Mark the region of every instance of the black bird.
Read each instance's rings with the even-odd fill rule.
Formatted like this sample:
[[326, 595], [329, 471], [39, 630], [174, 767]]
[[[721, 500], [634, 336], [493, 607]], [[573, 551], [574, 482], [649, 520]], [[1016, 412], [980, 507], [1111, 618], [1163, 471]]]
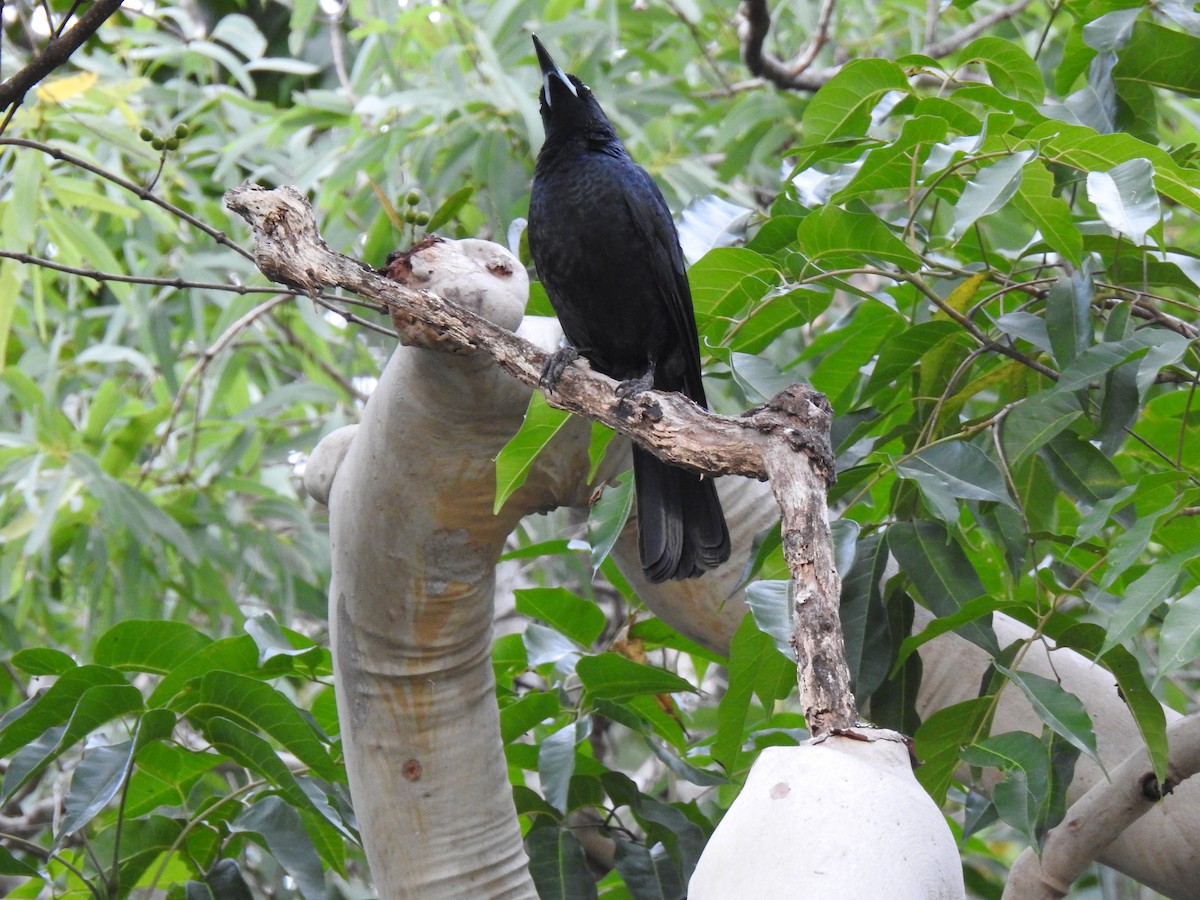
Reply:
[[[539, 102], [546, 138], [537, 159], [528, 223], [529, 246], [538, 273], [571, 346], [552, 357], [542, 378], [551, 388], [569, 361], [582, 353], [596, 370], [621, 381], [626, 396], [651, 388], [679, 392], [706, 407], [692, 301], [677, 232], [665, 200], [650, 176], [632, 160], [587, 85], [558, 67], [536, 36], [532, 37], [544, 79]], [[640, 559], [646, 579], [653, 582], [696, 577], [728, 560], [731, 542], [713, 479], [672, 466], [635, 444], [633, 450]]]

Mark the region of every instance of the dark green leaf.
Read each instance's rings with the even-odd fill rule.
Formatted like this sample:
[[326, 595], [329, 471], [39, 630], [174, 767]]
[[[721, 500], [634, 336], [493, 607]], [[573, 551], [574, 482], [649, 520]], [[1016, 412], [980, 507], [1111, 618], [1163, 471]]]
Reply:
[[590, 900], [597, 896], [594, 880], [588, 868], [582, 846], [570, 830], [556, 827], [539, 827], [531, 830], [525, 838], [525, 847], [530, 860], [530, 871], [540, 900]]
[[296, 882], [301, 896], [308, 900], [324, 900], [327, 895], [324, 871], [320, 857], [296, 810], [279, 797], [265, 796], [257, 801], [229, 824], [233, 832], [247, 832], [257, 836], [262, 844]]
[[581, 658], [576, 666], [576, 671], [589, 695], [610, 700], [620, 700], [643, 694], [686, 692], [694, 692], [695, 688], [686, 680], [666, 670], [642, 664], [616, 653], [608, 652]]
[[[897, 523], [889, 528], [887, 534], [888, 545], [903, 570], [913, 583], [927, 607], [939, 617], [952, 616], [967, 603], [987, 593], [969, 559], [941, 524], [926, 519], [912, 523]], [[972, 622], [959, 629], [959, 633], [994, 655], [999, 655], [999, 647], [989, 621], [984, 623]]]
[[962, 441], [952, 441], [927, 447], [911, 458], [897, 465], [897, 472], [904, 477], [913, 479], [923, 486], [930, 484], [956, 498], [998, 502], [1007, 505], [1013, 505], [1003, 476], [994, 462], [973, 444]]
[[686, 886], [676, 865], [669, 857], [663, 845], [657, 844], [651, 848], [617, 838], [614, 862], [634, 900], [682, 900], [686, 895]]
[[870, 697], [887, 676], [890, 662], [894, 652], [889, 617], [882, 601], [880, 587], [888, 557], [886, 543], [878, 533], [859, 540], [853, 563], [843, 576], [840, 609], [840, 617], [846, 645], [846, 657], [856, 698], [861, 703]]
[[[1066, 370], [1093, 342], [1093, 327], [1090, 316], [1090, 310], [1093, 293], [1090, 281], [1077, 273], [1059, 275], [1048, 294], [1046, 304], [1046, 326], [1055, 357], [1061, 367]], [[1063, 383], [1066, 379], [1066, 374], [1057, 387], [1061, 390], [1074, 390]]]
[[1165, 777], [1168, 760], [1168, 753], [1165, 712], [1158, 698], [1154, 696], [1146, 682], [1137, 658], [1124, 647], [1116, 646], [1100, 657], [1099, 653], [1104, 641], [1104, 631], [1099, 626], [1080, 622], [1057, 636], [1056, 642], [1059, 646], [1070, 647], [1103, 664], [1116, 678], [1120, 694], [1133, 716], [1147, 748], [1154, 770], [1160, 779]]
[[894, 334], [883, 342], [879, 349], [878, 357], [870, 377], [859, 399], [864, 402], [894, 382], [910, 375], [924, 356], [947, 337], [958, 333], [961, 327], [949, 321], [933, 321], [922, 323]]
[[917, 778], [938, 804], [943, 802], [959, 762], [962, 748], [977, 739], [992, 708], [992, 698], [980, 697], [943, 708], [935, 712], [923, 722], [914, 737], [917, 756], [923, 763], [915, 772]]
[[1020, 403], [1005, 417], [1002, 434], [1005, 450], [1011, 466], [1015, 467], [1028, 456], [1036, 451], [1069, 426], [1083, 414], [1078, 400], [1073, 394], [1051, 390], [1036, 394]]
[[1064, 689], [1058, 682], [1033, 673], [1009, 669], [997, 664], [996, 669], [1016, 684], [1024, 694], [1039, 717], [1056, 733], [1093, 759], [1103, 770], [1103, 765], [1097, 752], [1095, 731], [1091, 719], [1079, 698]]

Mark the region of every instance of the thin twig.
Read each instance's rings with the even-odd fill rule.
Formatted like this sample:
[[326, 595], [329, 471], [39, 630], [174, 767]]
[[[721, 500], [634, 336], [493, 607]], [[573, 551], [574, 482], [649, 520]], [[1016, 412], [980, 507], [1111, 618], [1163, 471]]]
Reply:
[[947, 56], [964, 46], [993, 25], [1017, 15], [1030, 5], [1033, 0], [1014, 0], [1016, 1], [973, 22], [947, 38], [927, 45], [924, 50], [924, 54], [936, 58]]
[[37, 150], [58, 160], [88, 171], [125, 189], [144, 201], [152, 203], [191, 225], [247, 259], [253, 260], [253, 255], [223, 233], [177, 206], [159, 197], [147, 189], [115, 173], [100, 167], [50, 144], [21, 138], [0, 138], [0, 146], [14, 146]]
[[722, 69], [712, 54], [707, 38], [674, 0], [667, 0], [667, 6], [685, 26], [697, 48], [716, 78], [720, 83], [725, 94], [731, 92], [732, 86], [726, 77]]

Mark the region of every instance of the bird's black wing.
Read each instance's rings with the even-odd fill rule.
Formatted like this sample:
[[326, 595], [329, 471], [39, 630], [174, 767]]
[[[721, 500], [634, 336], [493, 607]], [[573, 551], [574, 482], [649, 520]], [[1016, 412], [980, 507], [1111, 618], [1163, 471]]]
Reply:
[[673, 220], [663, 195], [647, 172], [633, 164], [634, 175], [629, 179], [626, 197], [629, 212], [643, 246], [650, 257], [651, 269], [655, 282], [653, 286], [667, 311], [675, 333], [679, 337], [684, 379], [684, 393], [702, 406], [707, 406], [700, 370], [699, 343], [686, 267]]

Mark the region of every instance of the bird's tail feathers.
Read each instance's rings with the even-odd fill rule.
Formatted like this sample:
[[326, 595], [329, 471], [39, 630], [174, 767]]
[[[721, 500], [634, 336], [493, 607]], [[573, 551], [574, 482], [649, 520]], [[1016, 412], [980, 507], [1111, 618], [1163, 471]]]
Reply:
[[638, 509], [639, 554], [645, 577], [652, 583], [696, 577], [724, 563], [730, 556], [730, 538], [713, 479], [665, 463], [644, 448], [634, 446], [633, 463]]

